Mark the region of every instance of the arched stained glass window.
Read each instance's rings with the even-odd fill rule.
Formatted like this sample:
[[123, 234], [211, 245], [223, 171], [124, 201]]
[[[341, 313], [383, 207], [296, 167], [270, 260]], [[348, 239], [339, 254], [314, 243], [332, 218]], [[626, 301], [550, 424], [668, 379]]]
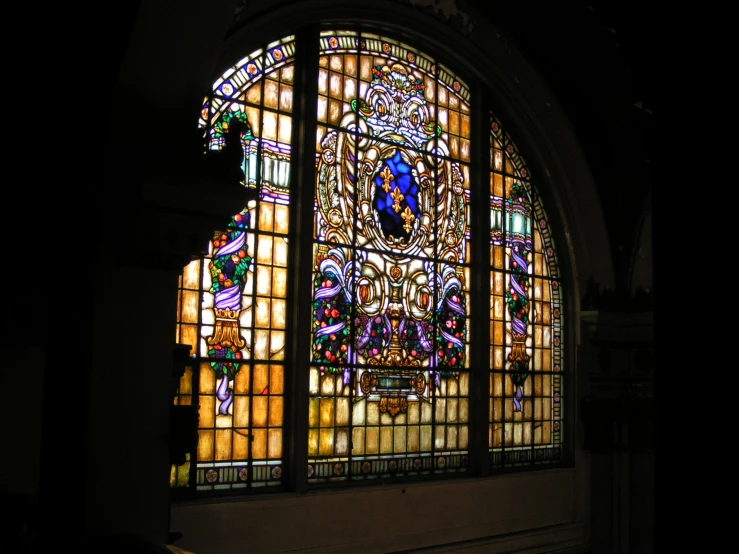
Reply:
[[515, 145], [495, 117], [491, 116], [490, 127], [490, 317], [489, 448], [493, 467], [559, 460], [561, 453], [561, 342], [562, 338], [560, 288], [553, 244], [540, 199], [534, 192], [529, 172]]
[[453, 73], [413, 48], [377, 35], [331, 32], [322, 32], [319, 70], [318, 135], [314, 264], [313, 337], [310, 374], [309, 457], [311, 480], [364, 479], [390, 473], [397, 475], [453, 471], [467, 467], [469, 406], [469, 232], [466, 213], [469, 200], [470, 123], [469, 90]]
[[[200, 126], [206, 130], [211, 150], [221, 149], [226, 131], [237, 123], [242, 126], [244, 186], [258, 190], [258, 196], [213, 235], [207, 256], [188, 265], [181, 279], [177, 342], [193, 345], [195, 375], [186, 372], [184, 388], [197, 390], [191, 400], [199, 404], [199, 434], [193, 478], [197, 489], [258, 487], [281, 484], [283, 451], [285, 338], [287, 311], [288, 231], [290, 219], [290, 171], [292, 123], [294, 38], [288, 37], [246, 57], [216, 81], [201, 113]], [[174, 468], [172, 484], [190, 482], [189, 474], [180, 476]]]
[[[291, 36], [251, 53], [218, 78], [205, 101], [199, 123], [212, 150], [221, 149], [227, 129], [240, 129], [243, 151], [244, 186], [255, 191], [254, 199], [212, 236], [206, 256], [187, 265], [180, 280], [176, 341], [191, 345], [192, 364], [183, 377], [175, 403], [199, 405], [199, 442], [185, 465], [172, 468], [171, 486], [199, 490], [284, 488], [287, 452], [303, 451], [306, 484], [413, 478], [469, 474], [471, 455], [492, 467], [549, 463], [561, 459], [561, 300], [554, 250], [543, 208], [519, 152], [496, 118], [473, 124], [471, 104], [475, 88], [445, 65], [415, 47], [375, 34], [333, 30], [320, 32], [314, 58], [316, 107], [295, 120], [292, 110], [306, 86], [294, 88], [300, 44]], [[291, 191], [292, 160], [300, 160], [315, 155], [315, 175], [300, 180], [314, 188], [301, 196], [313, 205], [312, 235], [293, 228], [298, 201]], [[305, 316], [301, 350], [285, 349], [289, 324], [302, 312]], [[300, 396], [307, 397], [307, 409], [288, 426], [284, 409]], [[296, 135], [317, 129], [316, 137], [302, 137], [316, 152], [290, 152]], [[291, 248], [312, 253], [310, 267], [290, 267]], [[310, 297], [287, 294], [296, 275], [310, 282]], [[471, 405], [474, 385], [490, 392], [483, 408]], [[473, 159], [474, 144], [490, 144], [490, 162]], [[485, 197], [490, 203], [490, 239], [471, 235], [472, 227], [486, 233]], [[487, 450], [471, 437], [484, 437], [487, 426]], [[490, 283], [489, 291], [472, 287], [475, 282]], [[481, 257], [488, 239], [489, 261]]]

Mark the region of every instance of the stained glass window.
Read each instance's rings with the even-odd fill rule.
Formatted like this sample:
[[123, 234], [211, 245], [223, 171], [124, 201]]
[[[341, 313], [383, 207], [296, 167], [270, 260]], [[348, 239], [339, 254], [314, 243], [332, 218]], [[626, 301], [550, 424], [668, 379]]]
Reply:
[[516, 147], [495, 117], [490, 118], [490, 283], [491, 305], [490, 318], [489, 441], [491, 466], [521, 465], [553, 461], [560, 459], [561, 429], [561, 345], [562, 337], [560, 288], [553, 244], [540, 199], [533, 188], [529, 171]]
[[469, 428], [469, 234], [466, 212], [469, 201], [470, 112], [468, 87], [449, 70], [407, 45], [374, 35], [324, 31], [321, 37], [318, 84], [318, 121], [312, 348], [310, 355], [309, 464], [310, 481], [374, 478], [384, 474], [407, 475], [465, 470], [467, 463]]
[[[491, 468], [559, 461], [561, 442], [562, 360], [561, 287], [550, 229], [526, 164], [498, 119], [472, 124], [473, 87], [450, 68], [413, 46], [376, 34], [331, 29], [318, 35], [317, 74], [295, 90], [300, 45], [290, 36], [249, 54], [217, 79], [204, 103], [199, 123], [210, 149], [221, 150], [227, 129], [242, 129], [244, 187], [254, 191], [253, 198], [214, 234], [205, 256], [188, 264], [180, 278], [176, 342], [192, 345], [192, 366], [183, 374], [175, 403], [199, 405], [199, 442], [183, 466], [173, 467], [170, 485], [202, 491], [280, 488], [288, 451], [303, 448], [307, 485], [469, 473], [471, 455], [486, 456], [482, 442], [475, 450], [471, 437], [488, 435], [487, 452]], [[292, 159], [304, 159], [315, 156], [314, 174], [301, 180], [312, 188], [302, 195], [313, 203], [312, 233], [296, 232], [289, 214], [301, 209], [291, 191]], [[286, 350], [288, 324], [305, 312], [301, 351]], [[300, 105], [305, 86], [315, 86], [316, 108], [304, 110], [304, 125], [293, 117], [293, 104]], [[297, 414], [294, 426], [286, 426], [285, 406], [296, 402], [296, 395], [307, 395], [307, 411]], [[288, 236], [297, 237], [290, 247], [311, 253], [311, 266], [290, 267]], [[287, 294], [295, 275], [310, 281], [310, 297]], [[302, 137], [312, 152], [290, 152], [295, 136], [315, 127], [317, 136]], [[490, 392], [484, 407], [474, 411], [471, 392], [475, 384]], [[473, 143], [490, 144], [490, 162], [473, 160]], [[490, 237], [472, 236], [471, 227], [485, 234], [485, 196], [489, 197]], [[490, 286], [489, 292], [472, 288], [474, 277]], [[482, 259], [488, 240], [489, 260]]]
[[196, 390], [190, 399], [199, 405], [199, 436], [196, 454], [194, 485], [200, 490], [271, 486], [281, 483], [283, 451], [284, 387], [288, 243], [292, 117], [294, 39], [289, 37], [247, 56], [217, 80], [203, 107], [200, 124], [207, 134], [210, 148], [216, 151], [222, 147], [225, 132], [238, 121], [245, 128], [242, 133], [244, 186], [258, 190], [258, 194], [220, 230], [214, 233], [207, 256], [188, 265], [180, 279], [179, 315], [176, 342], [193, 345], [193, 355], [197, 360], [192, 377]]

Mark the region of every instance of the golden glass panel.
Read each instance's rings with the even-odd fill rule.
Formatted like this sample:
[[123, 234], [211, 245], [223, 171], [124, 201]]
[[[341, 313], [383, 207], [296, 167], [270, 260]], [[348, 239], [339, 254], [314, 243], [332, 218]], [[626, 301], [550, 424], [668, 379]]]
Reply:
[[344, 426], [349, 424], [349, 399], [345, 398], [338, 398], [336, 401], [336, 426]]
[[261, 266], [258, 265], [256, 269], [257, 277], [257, 282], [256, 293], [259, 295], [266, 296], [270, 295], [271, 290], [272, 272], [271, 267]]
[[426, 402], [422, 402], [421, 405], [421, 423], [432, 423], [432, 405]]
[[450, 156], [454, 159], [460, 159], [459, 148], [459, 138], [455, 136], [452, 136], [447, 139], [448, 140]]
[[448, 379], [445, 384], [447, 391], [446, 396], [455, 396], [459, 395], [459, 384], [457, 379]]
[[273, 296], [279, 297], [283, 298], [286, 297], [287, 275], [287, 270], [284, 268], [274, 268], [273, 272], [274, 276], [273, 283]]
[[282, 114], [278, 115], [278, 141], [279, 141], [285, 144], [290, 144], [291, 142], [292, 121], [292, 117]]
[[[252, 131], [255, 136], [261, 136], [262, 134], [260, 128], [260, 121], [261, 121], [259, 108], [254, 107], [250, 106], [245, 106], [244, 111], [246, 114], [248, 120], [252, 127]], [[251, 90], [260, 87], [256, 86], [249, 90]]]
[[435, 438], [434, 443], [437, 450], [446, 450], [446, 425], [437, 425], [435, 428]]
[[498, 346], [493, 349], [493, 369], [497, 369], [499, 370], [503, 369], [504, 360], [503, 351], [503, 347]]
[[343, 55], [331, 55], [329, 59], [329, 68], [334, 71], [341, 72], [343, 65], [342, 61]]
[[278, 300], [276, 299], [272, 301], [272, 314], [271, 312], [272, 326], [273, 328], [282, 329], [286, 328], [286, 304], [284, 300]]
[[542, 273], [542, 255], [540, 254], [534, 254], [534, 274], [537, 275], [541, 275]]
[[406, 452], [419, 452], [420, 450], [419, 428], [416, 426], [412, 426], [407, 428], [407, 447]]
[[541, 370], [541, 366], [542, 350], [538, 349], [536, 349], [533, 354], [533, 358], [531, 366], [532, 371], [533, 370]]
[[320, 429], [319, 438], [319, 455], [324, 456], [329, 456], [334, 455], [334, 431], [333, 427], [328, 429]]
[[181, 320], [189, 322], [197, 322], [197, 319], [200, 307], [200, 294], [195, 291], [182, 290], [182, 299]]
[[343, 112], [342, 107], [342, 102], [335, 100], [329, 100], [328, 107], [328, 122], [333, 125], [338, 126]]
[[409, 404], [408, 409], [408, 424], [416, 424], [420, 422], [420, 408], [419, 403], [415, 402]]
[[329, 63], [328, 58], [327, 56], [320, 56], [319, 59], [319, 67], [324, 68], [328, 67]]
[[261, 329], [257, 329], [254, 333], [254, 339], [252, 345], [254, 359], [262, 360], [266, 360], [270, 358], [268, 349], [269, 331]]
[[503, 421], [503, 399], [497, 398], [492, 400], [493, 406], [493, 417], [492, 421], [499, 422]]
[[271, 303], [269, 298], [262, 297], [256, 299], [255, 308], [255, 325], [258, 327], [270, 328]]
[[292, 111], [293, 101], [293, 86], [282, 83], [280, 87], [279, 109], [283, 111], [290, 112]]
[[454, 423], [458, 421], [459, 411], [459, 400], [455, 398], [450, 398], [447, 400], [447, 404], [446, 423]]
[[199, 285], [200, 268], [201, 260], [192, 260], [183, 270], [181, 286], [184, 288], [197, 289]]
[[346, 101], [351, 101], [357, 97], [357, 89], [356, 80], [347, 78], [344, 80], [344, 84], [343, 99]]
[[[532, 400], [529, 398], [524, 398], [522, 408], [523, 419], [531, 419], [533, 410], [532, 409]], [[526, 393], [523, 394], [526, 395]]]
[[259, 243], [257, 246], [257, 263], [264, 264], [272, 264], [272, 238], [268, 235], [261, 235], [259, 238]]
[[542, 428], [540, 423], [535, 423], [534, 425], [533, 436], [533, 442], [537, 445], [542, 444]]
[[551, 411], [551, 399], [547, 397], [542, 397], [542, 419], [550, 420], [552, 416]]
[[345, 55], [343, 60], [344, 62], [344, 74], [355, 77], [357, 76], [358, 64], [356, 55]]
[[495, 373], [492, 377], [493, 385], [492, 395], [496, 397], [501, 397], [503, 394], [503, 387], [504, 375], [499, 373]]
[[252, 446], [252, 455], [254, 460], [263, 460], [267, 458], [267, 429], [253, 429], [252, 432], [253, 437]]
[[279, 86], [277, 81], [272, 79], [265, 79], [264, 86], [264, 106], [268, 108], [277, 109], [278, 105], [279, 96], [278, 94]]
[[[275, 206], [275, 216], [274, 229], [275, 233], [284, 234], [288, 234], [289, 214], [289, 207], [285, 205], [277, 204]], [[287, 248], [287, 244], [284, 240], [281, 242], [285, 244], [285, 249]]]
[[[251, 86], [247, 90], [245, 96], [245, 101], [249, 103], [256, 104], [260, 104], [262, 95], [261, 94], [261, 86], [259, 84]], [[255, 119], [249, 118], [250, 123], [256, 121]]]
[[493, 266], [497, 269], [503, 269], [505, 261], [505, 257], [504, 248], [501, 246], [493, 246]]
[[320, 383], [319, 371], [316, 367], [312, 367], [309, 372], [309, 394], [318, 394], [319, 390], [319, 381]]
[[372, 57], [368, 56], [360, 56], [360, 78], [365, 81], [371, 80], [373, 63]]
[[313, 428], [319, 426], [319, 409], [320, 399], [313, 397], [309, 399], [309, 420], [308, 425]]
[[276, 360], [280, 360], [284, 359], [285, 333], [281, 331], [274, 330], [271, 332], [270, 353], [270, 359]]
[[469, 420], [470, 416], [469, 399], [465, 398], [459, 398], [459, 420], [461, 423], [465, 423]]
[[467, 425], [459, 425], [458, 428], [458, 443], [457, 448], [462, 449], [467, 449], [469, 446], [469, 429]]
[[350, 445], [348, 428], [345, 427], [336, 429], [335, 448], [335, 455], [339, 456], [343, 456], [348, 455], [349, 451], [349, 443]]
[[[504, 327], [502, 321], [497, 321], [493, 323], [494, 331], [494, 341], [493, 339], [494, 344], [502, 344], [504, 339]], [[503, 300], [498, 298], [496, 300]]]
[[551, 350], [542, 350], [542, 360], [541, 371], [551, 371]]
[[[265, 231], [273, 231], [274, 211], [275, 204], [268, 202], [261, 202], [259, 206], [259, 229]], [[258, 261], [267, 263], [271, 262], [271, 257], [269, 258], [262, 257], [261, 253], [258, 253]], [[259, 248], [261, 251], [262, 245], [262, 241], [265, 237], [261, 236], [259, 238]], [[271, 244], [264, 245], [267, 252], [271, 252]], [[270, 239], [271, 242], [271, 237], [266, 237]]]
[[379, 450], [379, 427], [366, 427], [366, 453], [369, 455], [378, 454]]
[[447, 425], [446, 440], [446, 449], [449, 450], [458, 449], [458, 425]]
[[279, 365], [270, 365], [270, 394], [283, 394], [284, 390], [284, 377], [283, 366]]
[[547, 327], [544, 327], [543, 332], [543, 337], [542, 344], [543, 348], [550, 348], [551, 346], [551, 328]]
[[460, 139], [460, 145], [459, 143], [460, 153], [460, 160], [463, 162], [470, 162], [470, 154], [471, 148], [469, 139]]
[[513, 423], [503, 423], [504, 441], [504, 446], [513, 446]]
[[[543, 395], [542, 380], [542, 376], [540, 375], [535, 375], [533, 376], [534, 388], [534, 395], [538, 397], [539, 396]], [[541, 351], [536, 351], [539, 352]]]
[[278, 427], [282, 425], [283, 415], [283, 396], [269, 396], [269, 425], [272, 427]]
[[215, 397], [210, 395], [205, 395], [201, 394], [199, 401], [200, 408], [199, 409], [199, 428], [209, 428], [214, 427], [215, 421]]
[[263, 121], [261, 137], [272, 140], [277, 140], [278, 138], [277, 131], [278, 127], [277, 122], [277, 114], [273, 112], [265, 111], [263, 113]]
[[441, 422], [445, 421], [446, 411], [446, 399], [436, 397], [436, 421]]
[[449, 93], [444, 86], [440, 84], [437, 89], [438, 93], [438, 104], [441, 106], [448, 106], [448, 99]]
[[371, 425], [375, 425], [379, 424], [380, 419], [379, 414], [379, 406], [378, 402], [374, 401], [366, 401], [367, 409], [367, 415], [366, 420], [367, 424]]
[[[328, 106], [328, 102], [327, 98], [322, 96], [318, 96], [317, 101], [317, 121], [324, 123], [327, 121]], [[317, 139], [317, 151], [321, 151], [320, 143], [324, 133], [320, 132], [324, 129], [319, 128]]]
[[252, 417], [252, 425], [258, 427], [263, 427], [267, 425], [268, 417], [268, 396], [264, 395], [256, 395], [252, 397], [253, 410]]
[[534, 400], [534, 413], [533, 415], [535, 420], [542, 420], [543, 418], [543, 412], [541, 398], [537, 396]]
[[421, 425], [421, 452], [427, 452], [431, 450], [431, 443], [432, 433], [434, 428], [430, 425]]
[[319, 451], [319, 433], [317, 429], [309, 429], [308, 435], [308, 448], [309, 456], [317, 456]]
[[352, 421], [354, 425], [364, 425], [365, 421], [365, 401], [361, 401], [353, 404], [352, 409]]
[[503, 398], [504, 414], [504, 420], [509, 421], [513, 419], [513, 403], [511, 398]]
[[243, 395], [234, 395], [233, 413], [234, 415], [233, 425], [236, 427], [247, 427], [249, 424], [249, 419], [250, 397]]
[[232, 448], [231, 450], [232, 442], [232, 431], [229, 429], [219, 429], [215, 431], [215, 459], [218, 461], [230, 460], [232, 456]]
[[394, 440], [393, 451], [397, 453], [402, 453], [406, 452], [407, 448], [406, 443], [406, 427], [402, 425], [397, 425], [393, 428]]
[[318, 83], [318, 92], [319, 96], [323, 96], [327, 95], [328, 91], [328, 71], [322, 68], [319, 68]]
[[542, 306], [542, 323], [546, 325], [551, 324], [551, 304], [547, 302], [545, 302]]
[[275, 429], [273, 428], [268, 430], [268, 450], [267, 454], [270, 459], [274, 459], [282, 457], [282, 429]]
[[460, 117], [458, 112], [454, 111], [447, 112], [447, 110], [439, 109], [440, 114], [448, 114], [448, 129], [449, 133], [455, 135], [459, 135], [460, 129]]
[[334, 427], [334, 398], [320, 398], [320, 427]]
[[380, 454], [388, 454], [393, 453], [393, 431], [392, 427], [380, 427]]
[[469, 396], [469, 373], [461, 373], [458, 377], [459, 391], [459, 395], [465, 397]]
[[394, 422], [393, 418], [387, 413], [380, 413], [380, 425], [393, 426]]
[[180, 328], [180, 337], [179, 342], [182, 344], [186, 344], [191, 346], [190, 354], [193, 353], [198, 342], [197, 333], [197, 327], [193, 325], [181, 325]]
[[321, 376], [321, 394], [324, 396], [333, 396], [335, 388], [335, 381], [332, 375], [327, 373]]
[[198, 433], [197, 460], [202, 461], [209, 461], [213, 460], [214, 442], [214, 430], [199, 430]]
[[246, 364], [242, 364], [239, 371], [234, 378], [234, 393], [238, 395], [239, 394], [248, 394], [250, 391], [250, 367]]
[[548, 420], [542, 423], [542, 440], [544, 444], [550, 443], [552, 439], [551, 434], [551, 424]]
[[549, 375], [542, 375], [543, 396], [547, 397], [551, 396], [552, 393], [551, 388], [551, 376]]
[[233, 461], [242, 460], [248, 460], [249, 437], [246, 435], [247, 431], [245, 428], [244, 430], [234, 430], [233, 441]]
[[287, 243], [284, 238], [276, 237], [274, 243], [274, 265], [283, 267], [287, 266], [288, 257], [287, 248]]
[[534, 327], [534, 345], [539, 349], [542, 345], [542, 327], [538, 325], [537, 325], [535, 326]]
[[353, 427], [352, 432], [352, 455], [364, 455], [364, 439], [365, 431], [364, 427]]

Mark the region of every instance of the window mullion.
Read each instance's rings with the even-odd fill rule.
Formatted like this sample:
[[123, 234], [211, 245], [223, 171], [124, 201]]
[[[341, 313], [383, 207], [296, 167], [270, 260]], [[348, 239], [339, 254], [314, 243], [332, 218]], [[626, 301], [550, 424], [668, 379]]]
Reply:
[[471, 294], [471, 306], [480, 308], [471, 310], [470, 319], [471, 338], [470, 369], [470, 470], [472, 475], [485, 476], [489, 474], [489, 465], [487, 461], [488, 443], [489, 365], [489, 309], [484, 308], [489, 305], [489, 259], [490, 253], [489, 242], [489, 173], [488, 169], [489, 149], [489, 139], [486, 134], [488, 115], [487, 100], [483, 86], [476, 82], [471, 95], [471, 165], [470, 169], [471, 189], [471, 200], [469, 210], [471, 242]]
[[291, 339], [290, 360], [290, 420], [292, 424], [292, 432], [287, 445], [290, 461], [290, 481], [295, 491], [300, 492], [307, 490], [308, 386], [311, 316], [311, 304], [304, 299], [311, 297], [312, 270], [312, 248], [315, 165], [316, 116], [317, 94], [316, 77], [318, 73], [318, 29], [312, 26], [298, 31], [296, 38], [295, 89], [298, 93], [293, 123], [292, 159], [290, 179], [291, 183], [291, 222], [290, 235], [291, 253], [292, 315], [289, 326]]

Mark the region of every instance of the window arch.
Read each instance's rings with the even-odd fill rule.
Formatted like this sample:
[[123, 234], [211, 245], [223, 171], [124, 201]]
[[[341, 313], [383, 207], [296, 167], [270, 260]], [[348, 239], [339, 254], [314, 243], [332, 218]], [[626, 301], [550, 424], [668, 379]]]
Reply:
[[[293, 463], [287, 454], [302, 448], [307, 484], [419, 478], [487, 472], [497, 468], [557, 462], [561, 459], [562, 336], [560, 286], [552, 237], [528, 168], [499, 120], [484, 105], [485, 121], [473, 118], [472, 89], [463, 78], [429, 55], [389, 36], [348, 30], [326, 30], [314, 37], [319, 47], [302, 46], [290, 35], [246, 56], [217, 79], [205, 100], [199, 122], [211, 150], [221, 150], [228, 129], [238, 129], [243, 147], [243, 186], [255, 191], [252, 200], [213, 236], [206, 256], [187, 265], [180, 280], [176, 339], [192, 346], [192, 363], [182, 378], [175, 402], [200, 404], [199, 439], [190, 461], [172, 469], [171, 486], [199, 490], [284, 488], [293, 486], [282, 472]], [[296, 61], [303, 47], [317, 74], [303, 85], [296, 83]], [[295, 184], [305, 158], [312, 164], [311, 191], [298, 191]], [[294, 249], [310, 253], [311, 267], [293, 263]], [[316, 106], [295, 118], [294, 107], [302, 104], [301, 93]], [[302, 314], [304, 326], [297, 336], [290, 335], [290, 321]], [[310, 282], [310, 299], [294, 288], [301, 278]], [[483, 405], [472, 402], [475, 386], [488, 393]], [[297, 230], [298, 211], [312, 214], [312, 221]], [[290, 404], [307, 408], [289, 416]]]

